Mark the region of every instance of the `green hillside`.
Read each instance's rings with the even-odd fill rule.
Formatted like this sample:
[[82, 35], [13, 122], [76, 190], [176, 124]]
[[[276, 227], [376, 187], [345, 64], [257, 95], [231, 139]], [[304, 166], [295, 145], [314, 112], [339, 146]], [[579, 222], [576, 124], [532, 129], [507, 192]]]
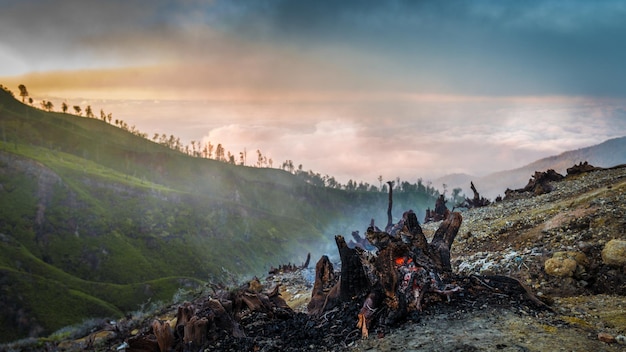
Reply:
[[[206, 281], [223, 279], [226, 272], [241, 275], [264, 274], [271, 265], [302, 261], [309, 251], [315, 260], [324, 252], [335, 234], [364, 229], [372, 217], [381, 225], [386, 222], [387, 194], [375, 192], [353, 192], [314, 186], [283, 170], [246, 167], [186, 155], [140, 137], [99, 120], [61, 113], [47, 112], [22, 104], [6, 91], [0, 90], [0, 288], [0, 342], [50, 332], [88, 317], [119, 316], [150, 300], [168, 300], [179, 287], [199, 285]], [[408, 207], [420, 211], [433, 206], [436, 193], [399, 192], [395, 200], [396, 218]]]

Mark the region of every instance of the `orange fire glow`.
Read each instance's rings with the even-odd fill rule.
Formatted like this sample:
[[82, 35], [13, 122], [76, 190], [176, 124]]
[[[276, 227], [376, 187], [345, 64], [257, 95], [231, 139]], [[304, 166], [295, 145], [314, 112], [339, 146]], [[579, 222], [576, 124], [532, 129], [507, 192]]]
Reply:
[[408, 257], [399, 257], [395, 259], [395, 264], [399, 266], [407, 265], [412, 263], [413, 262], [412, 258]]

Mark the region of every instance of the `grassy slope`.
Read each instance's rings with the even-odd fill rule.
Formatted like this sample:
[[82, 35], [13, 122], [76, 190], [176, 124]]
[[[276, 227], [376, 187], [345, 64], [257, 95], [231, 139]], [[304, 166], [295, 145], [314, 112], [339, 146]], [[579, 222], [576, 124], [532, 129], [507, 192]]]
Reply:
[[[363, 229], [373, 215], [383, 224], [386, 194], [357, 193], [314, 187], [284, 171], [236, 166], [205, 159], [192, 158], [121, 130], [102, 121], [58, 113], [48, 113], [25, 106], [0, 89], [0, 267], [2, 332], [0, 341], [53, 330], [86, 317], [123, 314], [149, 299], [168, 299], [181, 285], [224, 276], [224, 270], [237, 274], [261, 274], [270, 266], [303, 259], [308, 251], [318, 255], [335, 233], [343, 233], [348, 229]], [[434, 204], [432, 199], [419, 194], [409, 199], [398, 198], [397, 209], [404, 209], [408, 203]]]

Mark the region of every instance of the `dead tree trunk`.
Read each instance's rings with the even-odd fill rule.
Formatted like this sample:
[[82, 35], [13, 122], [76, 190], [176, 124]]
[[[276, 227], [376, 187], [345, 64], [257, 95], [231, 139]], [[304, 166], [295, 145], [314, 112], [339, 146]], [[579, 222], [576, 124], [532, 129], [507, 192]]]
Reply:
[[348, 300], [352, 298], [368, 292], [370, 288], [369, 283], [362, 264], [359, 252], [363, 251], [357, 247], [353, 249], [348, 247], [343, 236], [337, 235], [335, 239], [339, 252], [342, 265], [341, 270], [340, 282], [341, 288], [339, 294], [339, 298], [342, 300]]
[[458, 232], [462, 222], [462, 218], [461, 214], [457, 212], [453, 212], [441, 225], [436, 232], [429, 246], [429, 251], [428, 255], [435, 264], [436, 269], [441, 272], [451, 272], [450, 253], [452, 244]]
[[393, 199], [393, 188], [394, 182], [392, 181], [388, 181], [387, 183], [389, 186], [388, 204], [387, 215], [388, 220], [385, 228], [387, 232], [393, 225], [392, 213]]
[[308, 314], [315, 315], [319, 315], [326, 308], [328, 300], [334, 301], [337, 297], [332, 297], [329, 293], [334, 284], [338, 281], [336, 280], [333, 266], [328, 257], [324, 255], [319, 260], [316, 265], [316, 270], [314, 286], [312, 292], [311, 299], [307, 306]]

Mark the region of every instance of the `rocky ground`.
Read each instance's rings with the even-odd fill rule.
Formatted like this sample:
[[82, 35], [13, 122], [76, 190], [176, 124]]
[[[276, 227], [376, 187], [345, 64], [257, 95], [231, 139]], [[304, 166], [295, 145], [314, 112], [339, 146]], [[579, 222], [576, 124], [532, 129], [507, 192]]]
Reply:
[[[490, 206], [463, 211], [463, 224], [452, 247], [453, 271], [462, 276], [499, 274], [514, 277], [527, 286], [532, 293], [549, 305], [552, 311], [539, 310], [505, 295], [493, 295], [480, 299], [467, 293], [454, 295], [450, 303], [441, 301], [428, 304], [422, 313], [413, 315], [406, 323], [396, 327], [380, 327], [366, 340], [359, 339], [357, 329], [352, 325], [356, 319], [338, 325], [331, 321], [311, 323], [309, 330], [324, 326], [323, 334], [333, 334], [327, 345], [299, 343], [296, 350], [360, 351], [626, 351], [626, 167], [571, 176], [562, 181], [551, 183], [552, 191], [541, 195], [523, 193]], [[309, 269], [266, 277], [263, 284], [269, 288], [281, 283], [281, 295], [296, 312], [304, 313], [311, 294], [313, 270]], [[94, 349], [115, 351], [124, 349], [124, 336], [114, 332], [97, 334], [95, 327], [89, 337], [39, 343], [43, 350], [82, 350], [87, 344]], [[283, 342], [257, 336], [238, 346], [244, 349], [264, 351], [280, 350]], [[129, 327], [126, 334], [136, 334], [149, 328], [149, 316], [142, 321], [135, 319], [136, 328]], [[440, 223], [430, 223], [422, 226], [429, 240]], [[170, 319], [174, 308], [160, 310], [160, 319]], [[218, 343], [211, 348], [221, 350], [238, 350], [234, 344], [230, 347]], [[293, 323], [306, 324], [308, 317], [300, 313]], [[259, 324], [258, 332], [266, 331], [269, 325]], [[19, 350], [18, 344], [4, 348]]]
[[[598, 171], [570, 177], [563, 181], [552, 183], [553, 191], [539, 196], [527, 193], [492, 205], [463, 212], [464, 221], [452, 249], [454, 271], [464, 275], [479, 274], [483, 275], [498, 274], [515, 277], [525, 284], [541, 299], [550, 305], [554, 312], [537, 312], [513, 305], [496, 307], [482, 306], [468, 311], [463, 307], [449, 311], [440, 307], [428, 307], [418, 323], [405, 325], [382, 338], [358, 342], [352, 350], [419, 351], [609, 351], [626, 350], [626, 242], [626, 223], [626, 168]], [[432, 234], [440, 224], [433, 223], [422, 226], [426, 232]]]

